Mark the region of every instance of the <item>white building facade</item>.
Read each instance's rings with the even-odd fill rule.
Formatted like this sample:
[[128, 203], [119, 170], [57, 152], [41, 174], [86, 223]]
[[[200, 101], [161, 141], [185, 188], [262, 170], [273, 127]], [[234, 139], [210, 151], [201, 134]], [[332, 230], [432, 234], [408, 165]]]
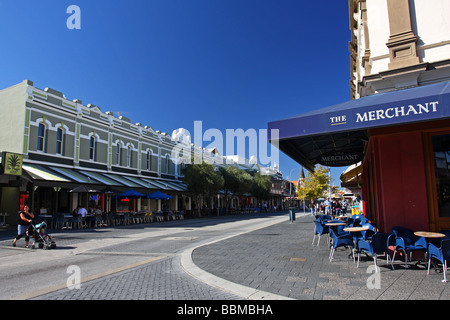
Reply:
[[351, 91], [352, 99], [363, 97], [368, 95], [445, 81], [450, 79], [450, 22], [448, 18], [450, 14], [450, 1], [444, 0], [349, 0], [349, 7], [351, 38], [349, 45], [351, 56]]

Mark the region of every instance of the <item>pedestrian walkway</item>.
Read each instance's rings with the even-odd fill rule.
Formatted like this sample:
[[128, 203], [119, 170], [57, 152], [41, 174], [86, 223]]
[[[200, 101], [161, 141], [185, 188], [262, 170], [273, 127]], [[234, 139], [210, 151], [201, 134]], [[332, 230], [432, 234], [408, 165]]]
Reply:
[[[403, 261], [395, 260], [395, 271], [381, 258], [377, 260], [381, 271], [377, 275], [373, 267], [373, 258], [362, 255], [359, 268], [357, 268], [348, 249], [340, 248], [335, 253], [333, 263], [329, 261], [329, 250], [326, 237], [322, 237], [320, 246], [312, 246], [314, 226], [311, 214], [301, 215], [297, 214], [297, 219], [291, 224], [286, 214], [286, 221], [258, 230], [196, 248], [192, 254], [193, 263], [206, 272], [228, 281], [260, 291], [260, 296], [264, 291], [288, 298], [307, 300], [329, 300], [344, 299], [355, 300], [359, 299], [404, 300], [425, 299], [429, 300], [450, 299], [450, 284], [441, 282], [443, 275], [432, 270], [427, 277], [427, 265], [423, 263], [416, 265], [412, 264], [411, 268], [405, 269]], [[224, 289], [234, 289], [225, 285]]]
[[[283, 216], [278, 216], [264, 227], [253, 231], [217, 239], [213, 242], [200, 244], [185, 250], [180, 255], [176, 254], [157, 260], [153, 262], [83, 283], [83, 291], [63, 289], [36, 296], [37, 299], [106, 299], [189, 300], [193, 299], [212, 300], [228, 300], [245, 299], [262, 300], [285, 299], [314, 300], [450, 300], [450, 284], [441, 282], [444, 276], [433, 269], [428, 277], [426, 263], [412, 264], [410, 268], [405, 269], [403, 260], [395, 260], [395, 271], [382, 258], [378, 259], [380, 274], [374, 273], [373, 259], [363, 255], [358, 269], [348, 249], [340, 248], [335, 253], [333, 263], [329, 261], [329, 249], [326, 237], [322, 237], [319, 247], [312, 245], [314, 227], [313, 218], [310, 214], [297, 213], [297, 219], [291, 223], [287, 213]], [[9, 246], [15, 231], [4, 231], [0, 236], [0, 245]], [[75, 234], [70, 233], [71, 237], [57, 244], [69, 246], [78, 240]]]

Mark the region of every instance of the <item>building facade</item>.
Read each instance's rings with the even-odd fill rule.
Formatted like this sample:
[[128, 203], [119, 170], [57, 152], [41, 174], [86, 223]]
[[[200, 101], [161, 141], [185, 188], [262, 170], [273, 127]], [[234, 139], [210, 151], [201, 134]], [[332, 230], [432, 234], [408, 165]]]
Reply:
[[388, 232], [395, 226], [402, 226], [415, 230], [437, 230], [450, 229], [450, 89], [450, 31], [448, 17], [450, 13], [450, 2], [445, 0], [348, 0], [351, 40], [349, 44], [350, 56], [350, 100], [345, 102], [290, 118], [269, 122], [268, 129], [279, 129], [279, 136], [276, 140], [281, 150], [312, 172], [316, 164], [341, 167], [360, 163], [360, 168], [353, 168], [344, 175], [344, 184], [362, 187], [365, 214], [383, 231]]
[[[58, 212], [63, 213], [71, 213], [78, 205], [98, 207], [103, 211], [135, 211], [146, 210], [159, 211], [164, 209], [178, 211], [191, 209], [191, 199], [182, 180], [183, 159], [190, 159], [194, 155], [200, 154], [203, 160], [216, 166], [235, 165], [246, 171], [258, 170], [276, 176], [275, 180], [282, 180], [278, 169], [262, 168], [256, 164], [245, 163], [240, 164], [211, 150], [207, 150], [192, 144], [184, 129], [175, 129], [171, 135], [154, 129], [140, 123], [131, 123], [130, 119], [102, 111], [100, 107], [90, 104], [84, 105], [80, 99], [68, 100], [63, 93], [50, 88], [38, 89], [29, 79], [18, 84], [0, 91], [0, 110], [3, 115], [0, 119], [0, 123], [3, 127], [0, 139], [1, 150], [4, 152], [2, 158], [2, 173], [0, 177], [0, 212], [9, 212], [8, 223], [13, 225], [18, 221], [16, 213], [25, 202], [31, 203], [33, 212], [51, 214]], [[169, 200], [159, 200], [143, 198], [115, 199], [112, 195], [130, 189], [146, 194], [158, 190], [173, 197]], [[221, 207], [224, 203], [222, 194], [209, 200], [204, 200], [208, 207]], [[15, 172], [7, 169], [12, 160], [21, 164], [20, 169]], [[90, 192], [74, 192], [81, 186], [87, 186]], [[240, 205], [240, 199], [236, 199], [233, 204]], [[247, 199], [246, 203], [252, 204], [256, 201]], [[274, 202], [278, 198], [278, 194], [274, 194]]]
[[[350, 22], [352, 39], [350, 43], [351, 59], [351, 96], [356, 99], [376, 94], [427, 86], [450, 81], [450, 23], [448, 19], [450, 12], [450, 2], [445, 0], [389, 0], [385, 1], [369, 0], [350, 0], [349, 4]], [[414, 229], [442, 230], [450, 228], [450, 205], [448, 201], [450, 181], [450, 159], [447, 155], [450, 150], [450, 120], [443, 116], [441, 120], [427, 121], [370, 129], [362, 175], [367, 212], [388, 230], [395, 225], [406, 225]], [[441, 107], [448, 108], [447, 101], [440, 100]]]
[[351, 77], [350, 86], [352, 99], [357, 99], [369, 95], [436, 83], [450, 80], [450, 23], [447, 18], [450, 11], [450, 3], [445, 0], [388, 0], [384, 1], [370, 0], [349, 0], [349, 22], [351, 34], [351, 40], [349, 44], [351, 71]]
[[[181, 210], [190, 206], [190, 199], [184, 196], [185, 187], [181, 181], [181, 165], [172, 159], [172, 149], [176, 143], [170, 135], [156, 131], [149, 127], [131, 123], [129, 119], [122, 116], [116, 117], [110, 112], [102, 112], [99, 107], [89, 104], [85, 107], [79, 99], [69, 100], [59, 91], [49, 88], [43, 90], [33, 86], [33, 82], [26, 80], [21, 83], [0, 91], [0, 108], [4, 116], [0, 120], [7, 130], [2, 133], [2, 150], [23, 156], [23, 171], [21, 176], [2, 175], [2, 189], [1, 210], [5, 212], [17, 212], [18, 206], [26, 201], [32, 201], [34, 211], [47, 213], [58, 212], [71, 212], [78, 204], [98, 206], [103, 210], [116, 210], [161, 209], [160, 201], [145, 199], [120, 203], [107, 199], [102, 189], [109, 187], [121, 191], [131, 188], [138, 190], [160, 190], [174, 196], [166, 205], [173, 210]], [[81, 192], [71, 193], [66, 192], [80, 185], [91, 185], [99, 191], [86, 194]], [[14, 224], [14, 215], [8, 220]]]

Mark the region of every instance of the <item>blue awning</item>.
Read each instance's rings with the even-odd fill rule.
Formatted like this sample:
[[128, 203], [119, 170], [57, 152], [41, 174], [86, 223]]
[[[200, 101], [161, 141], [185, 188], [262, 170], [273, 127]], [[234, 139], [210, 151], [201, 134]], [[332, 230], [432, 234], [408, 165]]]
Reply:
[[[450, 82], [441, 83], [368, 96], [360, 99], [351, 100], [343, 103], [280, 120], [268, 122], [269, 141], [274, 144], [278, 142], [279, 149], [312, 172], [315, 165], [319, 163], [332, 166], [341, 166], [353, 164], [361, 160], [366, 138], [366, 129], [450, 118]], [[278, 140], [270, 134], [272, 129], [278, 129]]]

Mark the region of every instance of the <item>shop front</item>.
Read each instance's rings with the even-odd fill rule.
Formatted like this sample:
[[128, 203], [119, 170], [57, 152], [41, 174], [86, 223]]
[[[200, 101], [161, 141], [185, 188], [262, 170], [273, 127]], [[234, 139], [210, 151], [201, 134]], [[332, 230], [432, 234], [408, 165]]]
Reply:
[[362, 160], [362, 171], [358, 183], [362, 186], [365, 214], [383, 230], [389, 232], [393, 226], [399, 225], [411, 228], [435, 231], [450, 229], [450, 82], [435, 84], [368, 96], [286, 119], [270, 122], [267, 128], [279, 130], [279, 149], [312, 172], [316, 164], [331, 166], [349, 166]]
[[[72, 169], [50, 165], [33, 164], [24, 162], [16, 176], [4, 170], [2, 175], [0, 175], [1, 213], [5, 212], [9, 213], [6, 219], [7, 224], [14, 226], [17, 222], [17, 212], [27, 203], [35, 215], [52, 215], [58, 213], [70, 214], [79, 205], [89, 208], [99, 209], [103, 212], [111, 212], [159, 211], [163, 208], [177, 211], [184, 206], [179, 206], [179, 200], [184, 202], [185, 185], [179, 182], [153, 178], [122, 175], [103, 172], [90, 171], [83, 169]], [[173, 195], [173, 199], [165, 200], [161, 205], [160, 200], [155, 200], [136, 197], [118, 198], [114, 196], [132, 188], [144, 194], [160, 190]]]

